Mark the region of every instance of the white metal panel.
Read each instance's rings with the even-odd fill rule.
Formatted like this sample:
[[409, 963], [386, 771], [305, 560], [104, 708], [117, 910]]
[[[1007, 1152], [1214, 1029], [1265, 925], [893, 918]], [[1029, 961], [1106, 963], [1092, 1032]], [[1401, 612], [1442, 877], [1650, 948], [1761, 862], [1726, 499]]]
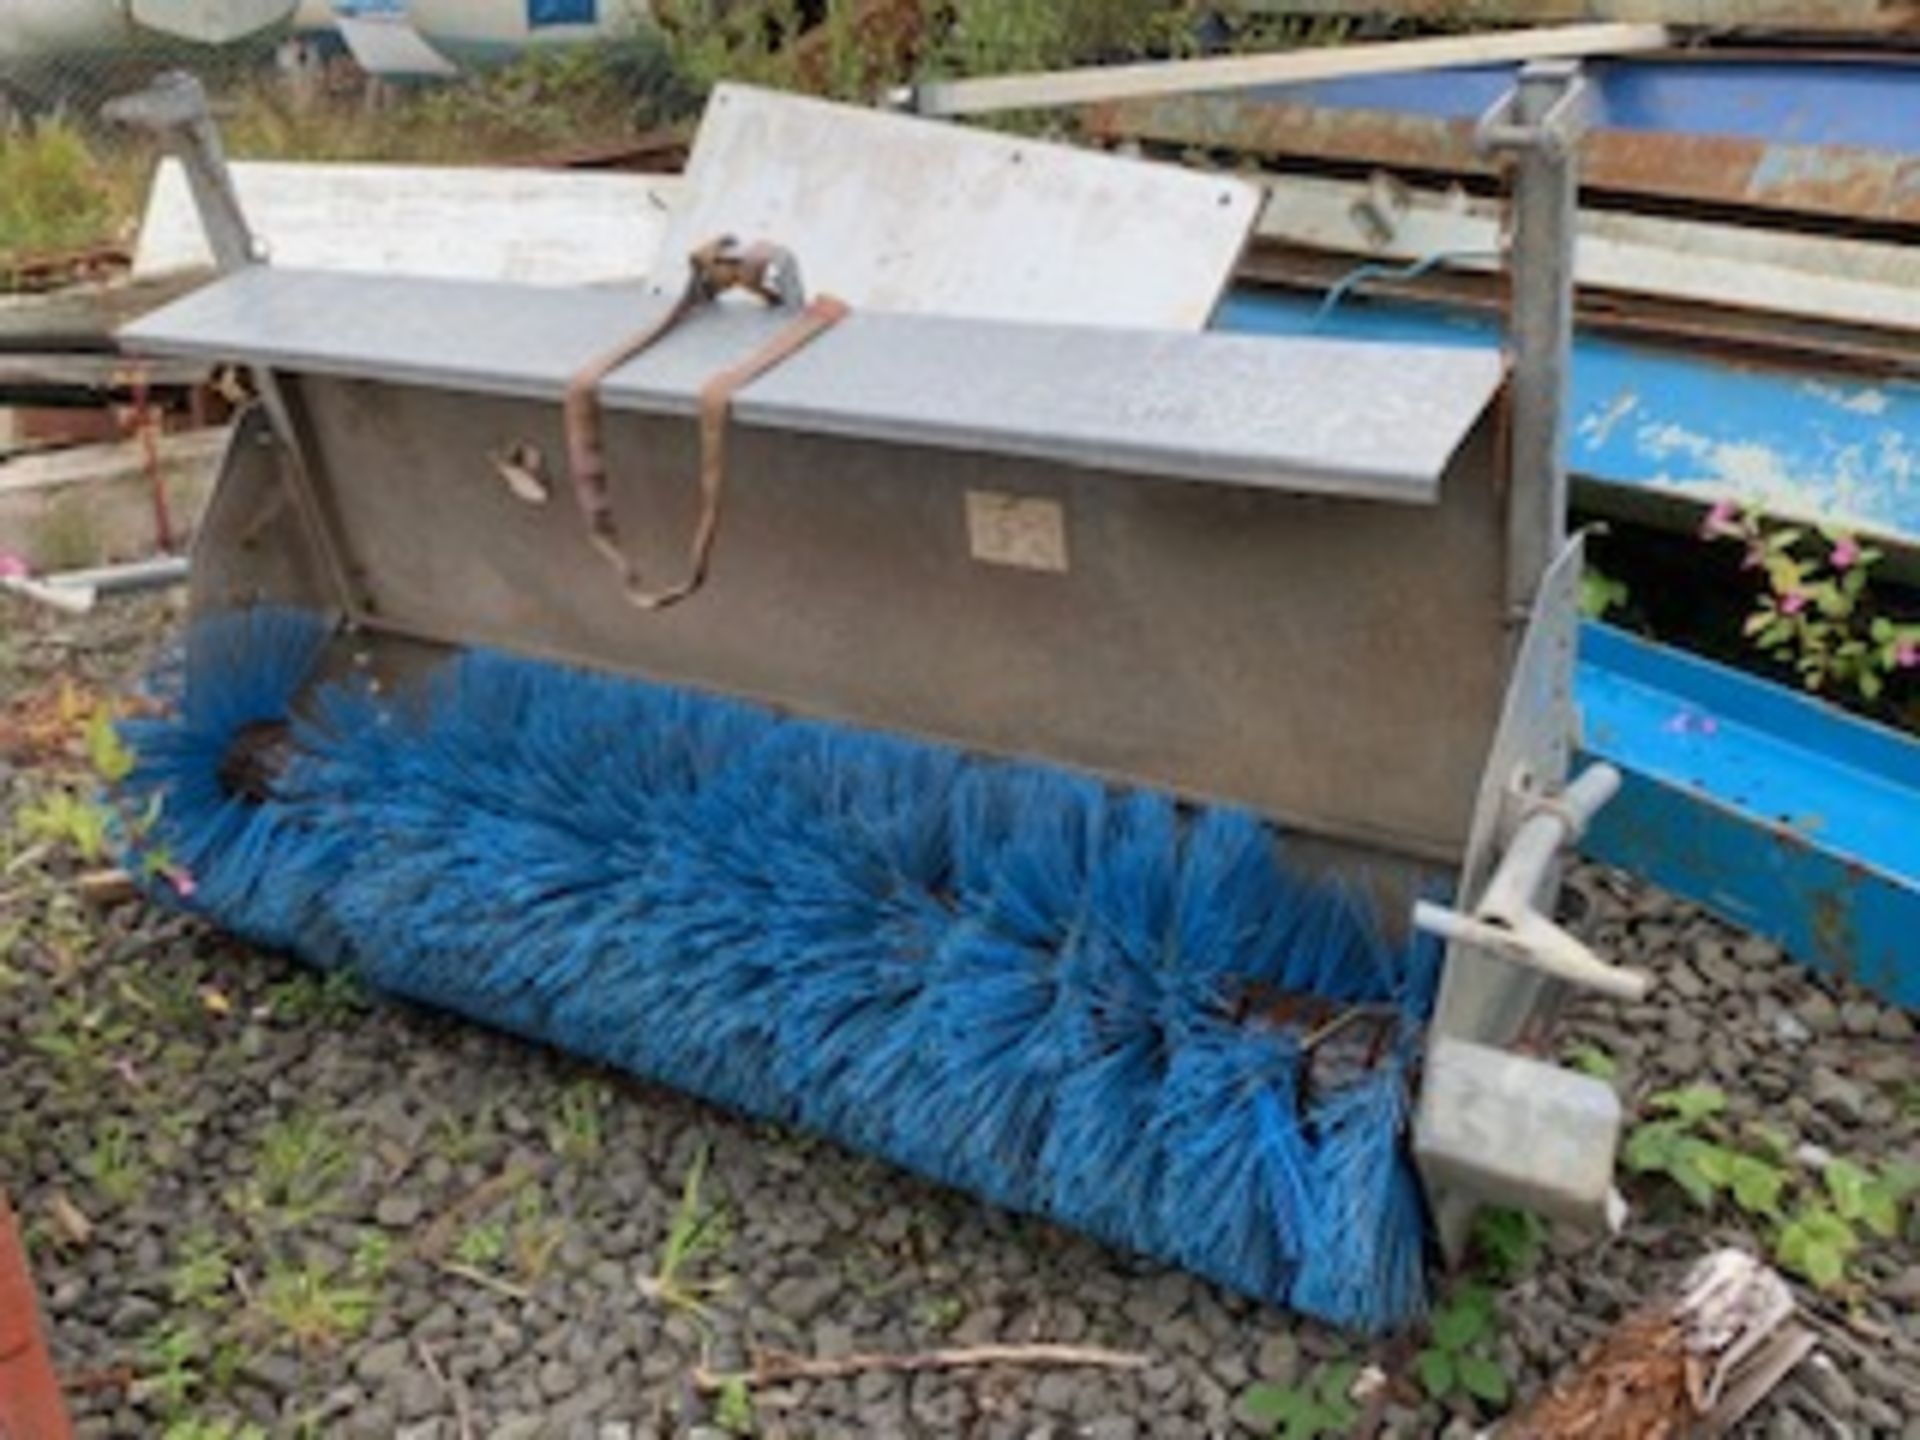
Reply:
[[652, 20], [650, 0], [600, 0], [590, 23], [533, 25], [529, 0], [406, 0], [406, 13], [413, 26], [429, 44], [458, 64], [481, 66], [509, 60], [530, 49], [585, 44], [629, 35]]
[[351, 17], [342, 14], [335, 23], [356, 64], [370, 75], [401, 79], [453, 77], [459, 69], [424, 40], [403, 14], [371, 14]]
[[834, 293], [859, 308], [997, 319], [1195, 330], [1207, 325], [1259, 211], [1259, 190], [1237, 179], [736, 85], [724, 85], [710, 98], [686, 172], [687, 191], [663, 239], [653, 281], [662, 292], [682, 284], [687, 253], [716, 234], [773, 241], [795, 252], [810, 290]]
[[132, 34], [123, 0], [0, 0], [0, 65], [57, 58], [64, 55], [108, 49], [130, 43]]
[[[563, 285], [637, 280], [644, 275], [665, 224], [676, 180], [648, 176], [507, 169], [259, 162], [238, 162], [232, 167], [242, 207], [272, 263], [294, 268]], [[158, 171], [136, 251], [135, 274], [148, 275], [213, 263], [182, 170], [170, 160]]]
[[202, 44], [218, 45], [230, 43], [288, 21], [296, 10], [297, 0], [132, 0], [131, 13], [137, 23], [156, 32]]

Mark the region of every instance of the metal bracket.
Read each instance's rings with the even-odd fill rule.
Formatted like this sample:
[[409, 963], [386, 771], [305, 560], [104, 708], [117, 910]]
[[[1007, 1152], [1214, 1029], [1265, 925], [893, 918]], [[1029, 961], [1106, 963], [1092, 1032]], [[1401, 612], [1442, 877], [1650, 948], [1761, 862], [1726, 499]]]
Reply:
[[174, 71], [158, 76], [147, 89], [109, 101], [101, 112], [109, 122], [147, 131], [180, 161], [219, 270], [229, 271], [264, 259], [240, 205], [203, 84], [189, 73]]
[[1588, 88], [1576, 60], [1537, 60], [1523, 66], [1516, 89], [1501, 96], [1478, 120], [1475, 131], [1476, 150], [1487, 155], [1509, 152], [1540, 151], [1556, 161], [1568, 159], [1584, 133]]
[[[160, 75], [144, 90], [109, 101], [102, 113], [109, 121], [149, 131], [181, 163], [218, 269], [227, 273], [263, 263], [263, 254], [244, 215], [203, 85], [191, 74], [175, 71]], [[323, 488], [315, 483], [316, 453], [307, 441], [298, 404], [272, 370], [257, 366], [251, 373], [257, 396], [281, 450], [284, 477], [329, 577], [338, 605], [349, 620], [362, 619], [372, 604], [350, 569], [340, 528], [322, 498]]]
[[1475, 948], [1548, 977], [1629, 1001], [1643, 1000], [1652, 982], [1647, 973], [1611, 966], [1537, 907], [1563, 852], [1572, 848], [1594, 814], [1618, 791], [1622, 779], [1615, 768], [1600, 763], [1590, 767], [1557, 797], [1534, 803], [1508, 843], [1504, 855], [1478, 904], [1470, 912], [1423, 901], [1414, 906], [1414, 925], [1422, 931]]

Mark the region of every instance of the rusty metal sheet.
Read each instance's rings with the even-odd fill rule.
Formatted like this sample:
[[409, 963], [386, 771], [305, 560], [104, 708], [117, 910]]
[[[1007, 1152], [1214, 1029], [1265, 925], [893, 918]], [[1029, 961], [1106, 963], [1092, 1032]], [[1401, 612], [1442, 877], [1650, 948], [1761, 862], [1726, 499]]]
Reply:
[[[1920, 155], [1861, 147], [1770, 142], [1748, 136], [1692, 135], [1619, 129], [1594, 131], [1585, 141], [1581, 163], [1585, 187], [1653, 197], [1876, 222], [1920, 223]], [[1215, 96], [1118, 103], [1089, 108], [1087, 121], [1094, 133], [1108, 140], [1129, 139], [1259, 156], [1378, 166], [1395, 170], [1491, 175], [1490, 164], [1475, 152], [1473, 119]]]
[[[1880, 33], [1920, 23], [1920, 7], [1908, 0], [1475, 0], [1468, 12], [1476, 23], [1541, 25], [1600, 21], [1661, 23], [1714, 29], [1752, 27], [1808, 32]], [[1368, 18], [1379, 16], [1385, 8], [1375, 0], [1242, 0], [1243, 9], [1256, 13]], [[1390, 9], [1396, 19], [1429, 19], [1457, 22], [1464, 12], [1459, 0], [1401, 0]]]

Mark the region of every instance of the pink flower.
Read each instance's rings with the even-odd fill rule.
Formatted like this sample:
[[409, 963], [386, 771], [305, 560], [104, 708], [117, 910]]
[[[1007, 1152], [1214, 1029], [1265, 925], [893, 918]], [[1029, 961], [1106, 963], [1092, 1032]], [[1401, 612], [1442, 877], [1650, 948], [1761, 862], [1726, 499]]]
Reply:
[[1808, 602], [1808, 596], [1804, 591], [1792, 590], [1782, 596], [1780, 602], [1780, 609], [1783, 614], [1790, 615], [1795, 615], [1803, 611]]
[[1897, 668], [1908, 669], [1920, 666], [1920, 641], [1910, 640], [1899, 641], [1894, 650], [1894, 663]]
[[197, 883], [191, 873], [183, 867], [175, 866], [167, 869], [166, 878], [181, 898], [190, 899], [197, 893]]
[[1742, 533], [1738, 521], [1738, 508], [1735, 502], [1729, 499], [1722, 499], [1714, 504], [1704, 519], [1700, 529], [1701, 537], [1707, 539], [1738, 537]]
[[23, 579], [29, 576], [30, 570], [23, 558], [11, 552], [0, 551], [0, 579]]
[[1830, 563], [1836, 570], [1845, 570], [1858, 562], [1861, 556], [1861, 547], [1856, 539], [1849, 535], [1842, 535], [1834, 543], [1829, 557]]

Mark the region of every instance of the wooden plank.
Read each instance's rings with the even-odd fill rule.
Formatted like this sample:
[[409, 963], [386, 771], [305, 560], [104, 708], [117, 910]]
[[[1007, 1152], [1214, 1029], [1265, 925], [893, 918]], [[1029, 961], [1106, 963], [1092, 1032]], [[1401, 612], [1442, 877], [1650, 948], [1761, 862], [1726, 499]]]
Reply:
[[[21, 557], [35, 573], [105, 564], [152, 555], [156, 547], [153, 489], [145, 446], [138, 440], [35, 454], [0, 463], [0, 550]], [[194, 528], [210, 494], [229, 436], [224, 429], [163, 436], [157, 442], [158, 464], [177, 538], [184, 539]]]
[[180, 387], [204, 383], [211, 375], [211, 367], [201, 362], [135, 361], [114, 353], [0, 353], [0, 405], [10, 403], [10, 394], [24, 389], [40, 394], [50, 389], [68, 389], [106, 394], [126, 392], [138, 385]]
[[[1390, 8], [1395, 19], [1421, 19], [1454, 22], [1467, 13], [1476, 23], [1541, 25], [1585, 21], [1652, 23], [1713, 29], [1761, 29], [1801, 33], [1882, 33], [1920, 22], [1920, 7], [1911, 0], [1476, 0], [1464, 9], [1459, 0], [1401, 0]], [[1274, 15], [1376, 17], [1386, 9], [1376, 0], [1240, 0], [1240, 7], [1248, 12]]]
[[0, 352], [112, 349], [112, 336], [121, 326], [197, 287], [210, 277], [211, 271], [175, 274], [101, 286], [85, 286], [38, 295], [0, 297]]
[[925, 115], [956, 116], [1230, 90], [1387, 73], [1656, 50], [1669, 46], [1670, 33], [1660, 25], [1591, 24], [1380, 43], [1308, 48], [1260, 55], [1214, 57], [1187, 61], [1160, 61], [927, 84], [911, 91], [912, 108]]

